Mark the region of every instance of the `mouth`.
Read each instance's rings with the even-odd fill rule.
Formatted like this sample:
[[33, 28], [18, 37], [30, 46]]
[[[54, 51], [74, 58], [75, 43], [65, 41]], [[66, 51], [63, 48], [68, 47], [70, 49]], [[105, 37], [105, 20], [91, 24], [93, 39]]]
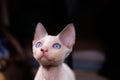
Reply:
[[44, 61], [49, 60], [47, 56], [44, 54], [42, 54], [40, 58], [41, 61]]
[[49, 59], [51, 58], [46, 55], [47, 54], [42, 54], [39, 59], [40, 63], [44, 66], [53, 66], [57, 65], [54, 60], [55, 59]]
[[39, 59], [40, 63], [45, 66], [45, 65], [49, 65], [50, 61], [48, 57], [46, 56], [48, 55], [42, 54]]
[[42, 59], [40, 58], [44, 58], [48, 59], [49, 58], [45, 55], [43, 55], [39, 58]]

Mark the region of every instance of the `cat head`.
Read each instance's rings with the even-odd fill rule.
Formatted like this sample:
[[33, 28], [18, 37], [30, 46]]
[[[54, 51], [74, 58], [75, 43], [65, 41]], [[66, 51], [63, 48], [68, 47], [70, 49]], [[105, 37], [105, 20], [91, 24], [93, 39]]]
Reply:
[[34, 57], [41, 65], [46, 66], [54, 65], [58, 65], [63, 62], [64, 62], [65, 58], [69, 55], [72, 50], [73, 46], [75, 43], [75, 29], [73, 24], [68, 24], [59, 34], [55, 36], [49, 35], [48, 34], [46, 30], [42, 24], [40, 23], [38, 23], [36, 27], [33, 41], [33, 55]]

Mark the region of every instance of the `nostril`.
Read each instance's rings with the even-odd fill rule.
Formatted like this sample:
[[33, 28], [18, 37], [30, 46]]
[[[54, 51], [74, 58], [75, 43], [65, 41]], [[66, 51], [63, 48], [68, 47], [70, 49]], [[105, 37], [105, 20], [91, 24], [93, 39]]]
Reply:
[[43, 47], [39, 50], [42, 52], [48, 52], [48, 47]]
[[45, 49], [41, 49], [42, 53], [44, 50]]
[[45, 49], [41, 48], [41, 51], [44, 52], [48, 52], [48, 49]]
[[46, 52], [48, 52], [47, 48], [45, 51]]

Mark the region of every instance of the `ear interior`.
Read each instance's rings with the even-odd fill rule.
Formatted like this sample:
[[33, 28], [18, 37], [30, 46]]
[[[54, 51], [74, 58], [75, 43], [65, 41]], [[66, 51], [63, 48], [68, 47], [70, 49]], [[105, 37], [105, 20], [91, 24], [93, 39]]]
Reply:
[[73, 24], [68, 24], [63, 30], [63, 32], [62, 30], [60, 34], [59, 32], [59, 38], [60, 40], [63, 44], [64, 45], [68, 48], [72, 48], [73, 44], [74, 46], [75, 40], [75, 29]]
[[34, 38], [33, 43], [38, 40], [39, 40], [48, 34], [46, 30], [42, 24], [43, 23], [38, 23], [35, 30]]

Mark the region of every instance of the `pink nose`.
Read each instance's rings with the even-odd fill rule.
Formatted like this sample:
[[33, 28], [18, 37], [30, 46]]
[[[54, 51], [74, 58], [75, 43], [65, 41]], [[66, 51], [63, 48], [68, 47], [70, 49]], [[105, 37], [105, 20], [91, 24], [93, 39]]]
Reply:
[[44, 52], [48, 52], [48, 49], [42, 48], [41, 47], [41, 51]]

